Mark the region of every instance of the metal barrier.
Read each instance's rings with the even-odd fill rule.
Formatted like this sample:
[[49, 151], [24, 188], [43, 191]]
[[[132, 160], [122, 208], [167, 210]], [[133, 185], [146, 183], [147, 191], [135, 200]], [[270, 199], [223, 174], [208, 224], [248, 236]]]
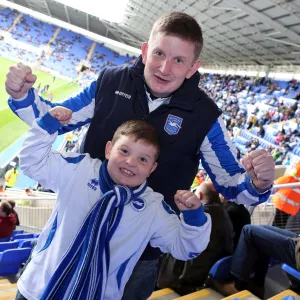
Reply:
[[[19, 216], [20, 224], [19, 228], [29, 232], [40, 232], [43, 228], [50, 216], [56, 200], [57, 195], [52, 193], [34, 192], [36, 196], [27, 196], [23, 190], [15, 190], [11, 189], [4, 193], [0, 193], [0, 199], [7, 200], [16, 200], [16, 205], [15, 209]], [[251, 218], [252, 224], [259, 225], [272, 225], [276, 213], [276, 209], [270, 199], [268, 202], [250, 208]], [[280, 221], [275, 225], [284, 228], [300, 234], [300, 212], [295, 216], [288, 216], [288, 221], [283, 214], [282, 221], [282, 225]], [[274, 191], [279, 188], [285, 187], [294, 188], [300, 187], [300, 183], [292, 183], [290, 184], [274, 185]]]

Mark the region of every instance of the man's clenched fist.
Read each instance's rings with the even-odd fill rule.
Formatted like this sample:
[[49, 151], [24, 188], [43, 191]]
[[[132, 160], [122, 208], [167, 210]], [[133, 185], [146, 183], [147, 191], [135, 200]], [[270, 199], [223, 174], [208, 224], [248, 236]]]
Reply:
[[36, 75], [32, 74], [32, 69], [28, 66], [21, 63], [18, 63], [18, 64], [10, 67], [8, 72], [6, 76], [6, 80], [5, 85], [7, 93], [14, 99], [17, 100], [23, 98], [27, 93], [29, 89], [33, 86], [37, 79]]

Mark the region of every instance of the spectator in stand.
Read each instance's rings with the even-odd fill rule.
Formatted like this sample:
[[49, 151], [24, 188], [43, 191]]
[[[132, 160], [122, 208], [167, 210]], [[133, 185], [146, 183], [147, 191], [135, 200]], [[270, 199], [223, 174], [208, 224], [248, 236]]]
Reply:
[[16, 184], [18, 178], [19, 172], [17, 169], [17, 168], [16, 164], [12, 169], [8, 170], [5, 174], [5, 183], [6, 187], [11, 188], [13, 188]]
[[242, 230], [245, 225], [251, 224], [251, 217], [249, 212], [243, 204], [238, 204], [234, 203], [231, 201], [229, 201], [223, 197], [221, 197], [222, 200], [224, 204], [224, 207], [228, 214], [232, 223], [234, 232], [234, 249], [235, 249], [238, 243], [241, 233]]
[[16, 203], [14, 203], [16, 202], [12, 200], [8, 200], [8, 202], [11, 206], [12, 210], [12, 213], [15, 217], [16, 222], [15, 226], [16, 225], [15, 227], [20, 225], [20, 223], [18, 215], [14, 208], [15, 208]]
[[6, 200], [2, 200], [0, 206], [0, 238], [6, 238], [10, 237], [14, 229], [15, 229], [16, 221], [14, 214], [11, 212], [13, 211], [11, 205]]
[[205, 181], [205, 176], [204, 169], [203, 171], [202, 169], [198, 171], [197, 175], [196, 175], [192, 185], [191, 188], [191, 189], [195, 189], [197, 187], [201, 185], [201, 183]]

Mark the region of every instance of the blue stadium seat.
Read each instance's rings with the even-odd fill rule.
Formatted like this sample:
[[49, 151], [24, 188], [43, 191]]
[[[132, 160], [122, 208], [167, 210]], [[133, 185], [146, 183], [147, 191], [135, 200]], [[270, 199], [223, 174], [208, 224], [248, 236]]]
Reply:
[[31, 248], [25, 248], [21, 249], [17, 248], [19, 249], [13, 249], [7, 250], [1, 253], [0, 254], [0, 276], [12, 275], [17, 274], [22, 263], [26, 262], [31, 252]]
[[28, 239], [24, 240], [17, 241], [18, 243], [18, 247], [21, 248], [32, 248], [32, 242], [34, 242], [38, 239]]
[[9, 238], [0, 238], [0, 242], [6, 242], [10, 241], [11, 237], [7, 237]]
[[12, 240], [28, 239], [34, 238], [34, 234], [18, 234], [14, 236], [13, 235]]
[[24, 230], [14, 230], [12, 234], [12, 236], [14, 236], [18, 234], [23, 234], [24, 232]]
[[208, 277], [204, 284], [206, 286], [210, 286], [212, 281], [212, 280], [223, 281], [228, 281], [233, 279], [233, 277], [230, 273], [230, 268], [232, 260], [232, 256], [227, 256], [217, 261], [210, 270], [208, 276]]
[[283, 264], [282, 267], [283, 270], [287, 273], [299, 280], [300, 280], [300, 271], [297, 270], [290, 266], [286, 264]]
[[14, 241], [12, 242], [6, 242], [0, 243], [0, 252], [2, 252], [9, 249], [13, 249], [17, 248], [19, 243], [17, 242], [19, 241]]

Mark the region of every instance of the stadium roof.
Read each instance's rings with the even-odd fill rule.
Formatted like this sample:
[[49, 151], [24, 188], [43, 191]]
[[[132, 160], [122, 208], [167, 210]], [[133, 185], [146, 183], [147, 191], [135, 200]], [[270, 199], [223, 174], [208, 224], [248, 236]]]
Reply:
[[162, 13], [169, 11], [178, 11], [185, 12], [195, 17], [201, 25], [204, 35], [204, 47], [201, 57], [204, 67], [217, 68], [241, 68], [248, 69], [254, 67], [259, 70], [273, 69], [280, 65], [280, 70], [295, 71], [300, 69], [300, 0], [166, 0], [162, 1], [154, 0], [129, 0], [123, 21], [119, 24], [108, 22], [61, 4], [53, 0], [9, 0], [9, 1], [42, 13], [98, 34], [140, 49], [142, 41], [147, 40], [153, 23]]

